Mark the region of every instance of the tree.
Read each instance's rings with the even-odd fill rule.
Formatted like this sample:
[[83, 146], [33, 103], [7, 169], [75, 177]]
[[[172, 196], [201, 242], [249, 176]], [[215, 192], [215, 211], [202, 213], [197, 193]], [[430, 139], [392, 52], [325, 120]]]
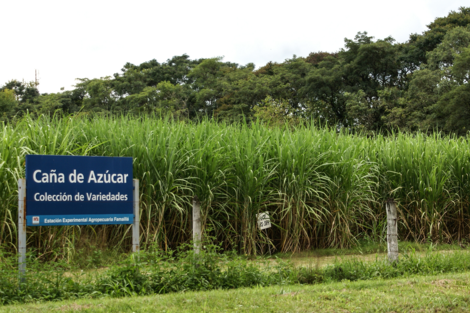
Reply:
[[156, 87], [157, 92], [156, 99], [157, 103], [156, 108], [159, 113], [164, 114], [171, 114], [173, 118], [180, 120], [188, 119], [189, 113], [188, 102], [191, 95], [191, 91], [186, 85], [174, 84], [167, 81], [159, 83]]
[[222, 91], [220, 83], [220, 78], [230, 71], [236, 70], [238, 64], [223, 63], [220, 58], [213, 58], [209, 59], [205, 59], [189, 72], [188, 77], [194, 80], [193, 88], [196, 92], [195, 101], [196, 110], [200, 113], [210, 116], [213, 116], [214, 112], [220, 106], [219, 99], [222, 98]]
[[371, 131], [376, 131], [383, 130], [383, 118], [385, 110], [379, 97], [375, 98], [369, 98], [362, 89], [354, 93], [345, 93], [348, 118], [350, 127], [360, 130]]
[[293, 126], [298, 125], [301, 121], [301, 119], [294, 108], [290, 104], [288, 101], [282, 100], [276, 100], [269, 96], [266, 97], [266, 98], [253, 108], [254, 113], [254, 117], [262, 121], [266, 124], [272, 126], [285, 126], [283, 125]]
[[[386, 111], [380, 104], [379, 92], [387, 88], [406, 85], [406, 75], [403, 75], [402, 62], [400, 58], [400, 46], [394, 45], [394, 39], [390, 37], [375, 41], [365, 32], [359, 32], [353, 40], [345, 38], [345, 47], [337, 55], [331, 56], [319, 55], [322, 59], [307, 76], [304, 94], [308, 96], [309, 110], [314, 118], [324, 120], [331, 124], [336, 124], [341, 127], [362, 127], [371, 130], [378, 130], [384, 127], [383, 122]], [[367, 111], [367, 116], [359, 116]], [[362, 121], [367, 125], [361, 125]]]
[[419, 64], [423, 63], [427, 63], [427, 53], [434, 50], [442, 41], [447, 33], [449, 31], [457, 27], [465, 27], [470, 25], [470, 8], [466, 7], [460, 7], [458, 11], [452, 11], [445, 17], [437, 18], [427, 26], [428, 30], [421, 35], [415, 34], [410, 35], [410, 39], [409, 44], [417, 48], [413, 50], [414, 58]]
[[169, 115], [178, 120], [187, 119], [189, 116], [188, 103], [192, 92], [188, 86], [175, 84], [165, 81], [160, 83], [155, 87], [145, 87], [142, 92], [128, 96], [126, 100], [131, 108], [131, 112], [159, 113], [159, 115], [165, 116]]
[[435, 49], [427, 54], [429, 68], [435, 70], [439, 69], [444, 71], [445, 76], [449, 79], [453, 79], [453, 74], [451, 69], [454, 63], [454, 59], [460, 55], [463, 51], [465, 49], [470, 46], [470, 27], [457, 27], [447, 32], [442, 41]]
[[62, 114], [66, 115], [80, 111], [82, 104], [84, 93], [82, 89], [77, 88], [72, 91], [67, 91], [60, 93], [44, 94], [38, 97], [38, 103], [36, 106], [35, 110], [38, 114], [42, 114], [51, 116], [55, 114]]
[[122, 74], [114, 73], [114, 88], [119, 95], [127, 95], [139, 93], [146, 87], [155, 86], [161, 82], [166, 81], [174, 85], [179, 84], [190, 84], [194, 82], [188, 75], [191, 70], [201, 62], [201, 60], [190, 60], [188, 55], [184, 54], [180, 56], [175, 56], [163, 63], [160, 63], [154, 59], [143, 63], [139, 65], [135, 65], [127, 62], [122, 69]]
[[76, 85], [76, 87], [81, 88], [85, 93], [83, 100], [83, 108], [87, 111], [106, 113], [121, 111], [124, 109], [120, 104], [118, 107], [118, 102], [119, 96], [113, 88], [113, 82], [110, 77], [106, 77], [99, 79], [77, 79], [81, 82]]
[[423, 69], [413, 74], [413, 78], [410, 82], [409, 89], [403, 95], [401, 99], [392, 104], [390, 101], [386, 102], [390, 114], [387, 117], [387, 122], [392, 126], [397, 126], [404, 130], [414, 131], [432, 129], [438, 126], [433, 119], [433, 107], [439, 99], [440, 94], [448, 90], [447, 86], [440, 85], [442, 75], [442, 71], [433, 71], [429, 69]]
[[349, 87], [348, 92], [356, 92], [361, 89], [369, 99], [378, 97], [377, 91], [389, 87], [396, 86], [398, 82], [400, 67], [398, 47], [394, 45], [394, 39], [390, 37], [381, 40], [373, 41], [373, 37], [367, 36], [367, 32], [359, 33], [356, 35], [355, 40], [345, 39], [345, 49], [339, 52], [339, 57], [344, 60], [345, 84]]
[[38, 96], [39, 96], [39, 92], [34, 82], [24, 83], [26, 82], [21, 82], [17, 80], [11, 80], [5, 84], [0, 90], [9, 89], [15, 91], [16, 99], [21, 103], [34, 103]]
[[458, 52], [454, 52], [453, 56], [453, 64], [450, 69], [446, 69], [446, 73], [450, 71], [453, 81], [446, 79], [440, 81], [440, 85], [447, 85], [447, 92], [443, 93], [433, 108], [434, 112], [433, 119], [443, 130], [461, 135], [467, 134], [470, 130], [470, 87], [469, 83], [470, 63], [470, 41], [465, 48], [459, 47]]
[[306, 84], [303, 91], [309, 102], [309, 106], [308, 110], [311, 118], [316, 120], [323, 124], [327, 123], [331, 125], [348, 126], [346, 110], [346, 100], [344, 96], [345, 89], [344, 70], [343, 62], [338, 58], [328, 57], [319, 63], [317, 68], [309, 72], [306, 78]]
[[470, 130], [470, 84], [464, 84], [453, 89], [441, 97], [436, 105], [435, 111], [441, 126], [445, 131], [455, 133], [459, 135], [466, 135]]
[[318, 64], [328, 58], [331, 57], [337, 58], [338, 57], [338, 53], [331, 53], [325, 52], [319, 51], [321, 52], [313, 52], [308, 55], [305, 59], [305, 63], [306, 62], [313, 65], [313, 66], [318, 67]]
[[456, 55], [454, 61], [454, 63], [451, 70], [455, 78], [459, 84], [468, 84], [470, 81], [470, 45], [467, 47], [462, 49], [460, 54]]
[[8, 119], [11, 115], [15, 106], [17, 105], [16, 96], [14, 90], [4, 88], [4, 89], [0, 91], [0, 121], [3, 121]]

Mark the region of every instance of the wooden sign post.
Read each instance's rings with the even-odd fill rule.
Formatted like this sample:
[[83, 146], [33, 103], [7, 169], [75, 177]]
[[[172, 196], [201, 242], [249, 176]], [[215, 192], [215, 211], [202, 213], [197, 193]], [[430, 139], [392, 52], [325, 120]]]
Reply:
[[200, 202], [197, 196], [194, 196], [193, 201], [193, 209], [192, 213], [193, 225], [193, 237], [194, 253], [198, 255], [202, 247], [202, 228], [200, 215], [201, 211], [200, 206]]
[[390, 262], [398, 262], [398, 245], [397, 222], [397, 210], [396, 205], [393, 199], [388, 199], [386, 204], [387, 222], [387, 237], [388, 257]]
[[[257, 220], [259, 229], [262, 231], [266, 229], [271, 228], [271, 223], [270, 219], [269, 212], [265, 212], [257, 214]], [[268, 241], [268, 247], [269, 253], [271, 256], [271, 251], [269, 242]], [[265, 231], [266, 238], [268, 238], [267, 231]]]

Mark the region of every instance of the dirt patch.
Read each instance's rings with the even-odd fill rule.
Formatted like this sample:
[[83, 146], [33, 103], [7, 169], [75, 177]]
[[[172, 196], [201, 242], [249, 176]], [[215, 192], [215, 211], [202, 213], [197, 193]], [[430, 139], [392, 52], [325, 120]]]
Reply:
[[[333, 264], [339, 261], [356, 260], [369, 262], [378, 259], [387, 259], [387, 253], [374, 253], [372, 254], [355, 254], [339, 256], [310, 256], [303, 254], [300, 256], [294, 254], [289, 258], [284, 258], [289, 260], [296, 266], [304, 266], [320, 268], [329, 265]], [[434, 251], [431, 253], [444, 254], [448, 254], [456, 252], [456, 250], [440, 250], [438, 251]], [[425, 256], [428, 252], [416, 252], [416, 256]], [[399, 258], [404, 255], [400, 252]], [[470, 251], [464, 251], [469, 253]]]
[[109, 270], [109, 267], [99, 267], [101, 268], [91, 269], [79, 270], [71, 271], [67, 271], [63, 273], [63, 276], [69, 278], [73, 278], [83, 276], [91, 276], [93, 277], [106, 271]]
[[301, 292], [289, 292], [281, 294], [277, 295], [274, 296], [279, 297], [292, 296], [292, 297], [300, 293]]
[[81, 305], [74, 303], [74, 304], [62, 306], [57, 309], [59, 311], [79, 311], [91, 308], [93, 306], [89, 304]]
[[439, 280], [433, 281], [429, 284], [435, 285], [441, 287], [449, 287], [449, 286], [454, 284], [454, 280], [444, 279]]

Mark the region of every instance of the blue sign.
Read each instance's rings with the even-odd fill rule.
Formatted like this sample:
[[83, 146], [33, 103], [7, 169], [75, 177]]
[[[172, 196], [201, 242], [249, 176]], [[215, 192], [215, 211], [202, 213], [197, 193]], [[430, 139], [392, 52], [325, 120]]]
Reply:
[[98, 157], [76, 156], [36, 155], [26, 155], [26, 212], [27, 226], [87, 225], [110, 224], [132, 224], [134, 219], [133, 208], [133, 178], [132, 157]]

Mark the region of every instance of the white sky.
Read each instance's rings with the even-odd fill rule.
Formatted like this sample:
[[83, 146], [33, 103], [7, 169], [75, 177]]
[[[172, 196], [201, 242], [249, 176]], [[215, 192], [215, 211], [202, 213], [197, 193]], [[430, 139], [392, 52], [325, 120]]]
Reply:
[[358, 31], [366, 31], [376, 38], [393, 37], [399, 42], [405, 42], [411, 33], [420, 33], [437, 17], [442, 17], [462, 6], [470, 6], [469, 0], [401, 0], [389, 1], [367, 0], [306, 1], [302, 0], [259, 0], [217, 1], [203, 0], [143, 1], [97, 0], [37, 1], [14, 0], [2, 2], [0, 6], [0, 28], [2, 36], [0, 48], [0, 86], [12, 79], [33, 81], [35, 69], [39, 71], [41, 93], [59, 92], [61, 87], [72, 89], [76, 78], [93, 78], [107, 76], [118, 72], [126, 62], [137, 64], [156, 58], [160, 63], [176, 55], [187, 53], [192, 59], [224, 56], [224, 60], [244, 64], [252, 62], [258, 67], [270, 61], [281, 62], [294, 55], [307, 56], [310, 52], [323, 51], [332, 52], [337, 51], [344, 46], [344, 37], [353, 39]]

